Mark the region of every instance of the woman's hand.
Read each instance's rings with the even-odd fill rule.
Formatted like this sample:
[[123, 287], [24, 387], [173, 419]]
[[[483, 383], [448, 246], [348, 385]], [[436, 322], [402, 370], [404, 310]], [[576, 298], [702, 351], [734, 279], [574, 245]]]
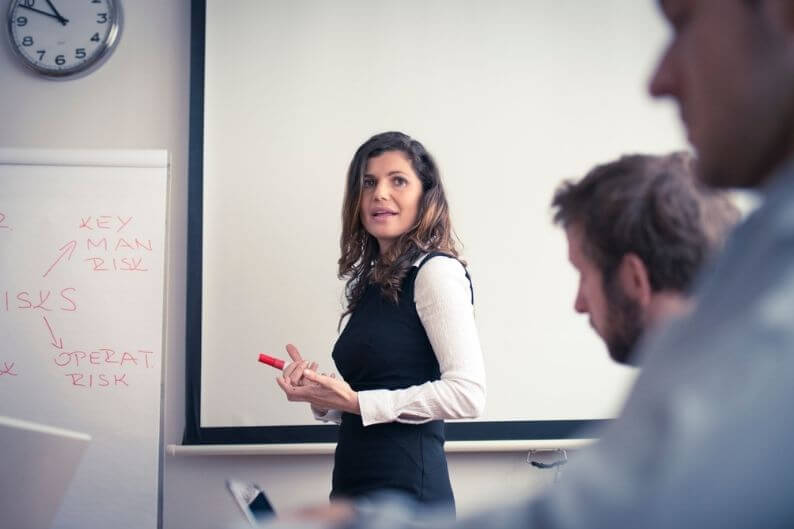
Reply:
[[[318, 418], [322, 418], [328, 413], [329, 409], [325, 408], [320, 408], [314, 405], [315, 404], [310, 404], [310, 406], [313, 411]], [[337, 376], [333, 373], [331, 373], [329, 377], [334, 378]], [[325, 373], [322, 373], [322, 375], [327, 376], [329, 376]]]
[[324, 410], [335, 409], [352, 413], [360, 414], [360, 410], [357, 393], [345, 382], [332, 376], [318, 374], [313, 370], [304, 368], [302, 372], [302, 379], [306, 381], [303, 385], [292, 384], [291, 378], [284, 376], [275, 379], [285, 393], [289, 401], [301, 401], [308, 402], [316, 409]]
[[288, 354], [293, 361], [287, 365], [282, 370], [282, 378], [288, 379], [293, 386], [301, 386], [306, 383], [303, 378], [303, 374], [306, 369], [316, 370], [319, 365], [315, 362], [311, 362], [303, 360], [297, 347], [291, 344], [286, 344], [286, 350]]
[[[292, 361], [282, 369], [282, 377], [290, 381], [293, 386], [303, 386], [306, 382], [303, 375], [304, 370], [308, 368], [315, 370], [319, 365], [315, 362], [304, 361], [297, 347], [292, 344], [286, 344], [286, 350]], [[328, 410], [319, 408], [311, 404], [312, 411], [321, 417], [327, 414]]]

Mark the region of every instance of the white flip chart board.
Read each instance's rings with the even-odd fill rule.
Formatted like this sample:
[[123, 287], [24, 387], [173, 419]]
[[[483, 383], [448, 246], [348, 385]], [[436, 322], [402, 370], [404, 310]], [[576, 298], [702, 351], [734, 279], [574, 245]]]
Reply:
[[85, 432], [93, 438], [55, 519], [55, 528], [156, 528], [158, 522], [161, 440], [161, 388], [163, 357], [165, 244], [168, 164], [166, 151], [64, 151], [0, 148], [0, 414]]

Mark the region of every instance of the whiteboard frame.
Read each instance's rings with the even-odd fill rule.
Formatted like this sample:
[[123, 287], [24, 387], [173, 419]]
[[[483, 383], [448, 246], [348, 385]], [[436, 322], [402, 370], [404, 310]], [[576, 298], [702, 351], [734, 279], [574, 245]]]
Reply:
[[[335, 443], [337, 438], [337, 425], [321, 425], [230, 427], [202, 427], [200, 421], [201, 399], [202, 331], [203, 205], [204, 116], [206, 0], [191, 0], [191, 45], [189, 163], [187, 261], [186, 354], [185, 391], [186, 421], [182, 443], [186, 445], [281, 444]], [[504, 447], [517, 440], [551, 441], [556, 440], [591, 439], [593, 431], [602, 428], [611, 419], [579, 419], [573, 420], [498, 421], [462, 421], [446, 423], [446, 439], [453, 442], [462, 441], [478, 442], [505, 441]]]

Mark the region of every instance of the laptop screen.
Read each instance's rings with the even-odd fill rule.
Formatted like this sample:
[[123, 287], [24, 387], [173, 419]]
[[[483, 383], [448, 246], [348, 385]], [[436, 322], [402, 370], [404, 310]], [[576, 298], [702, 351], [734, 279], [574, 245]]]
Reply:
[[90, 435], [31, 422], [0, 416], [0, 444], [3, 448], [3, 455], [0, 459], [0, 510], [3, 526], [19, 529], [50, 527], [87, 446], [91, 439]]
[[228, 489], [246, 518], [252, 527], [257, 527], [259, 523], [269, 520], [275, 513], [274, 509], [262, 489], [257, 485], [253, 483], [247, 483], [232, 479], [226, 481]]

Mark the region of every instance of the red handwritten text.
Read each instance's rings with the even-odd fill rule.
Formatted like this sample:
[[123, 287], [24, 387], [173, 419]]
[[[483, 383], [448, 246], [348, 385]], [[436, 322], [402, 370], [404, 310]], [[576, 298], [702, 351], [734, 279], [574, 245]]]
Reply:
[[65, 256], [67, 257], [67, 261], [70, 260], [73, 253], [77, 245], [77, 241], [73, 240], [63, 245], [59, 250], [61, 253], [53, 263], [41, 277], [46, 277], [52, 270], [61, 260]]
[[95, 230], [111, 230], [115, 229], [115, 232], [120, 232], [133, 220], [132, 216], [126, 218], [118, 216], [101, 215], [96, 217], [89, 216], [87, 217], [81, 217], [81, 220], [78, 229]]
[[3, 366], [0, 370], [0, 376], [18, 376], [18, 373], [13, 372], [15, 362], [8, 362], [4, 361]]
[[146, 369], [150, 369], [154, 367], [154, 363], [152, 357], [153, 351], [139, 350], [132, 352], [126, 351], [118, 352], [108, 348], [101, 348], [91, 351], [63, 351], [55, 355], [53, 359], [54, 363], [60, 367], [74, 366], [76, 368], [87, 365], [100, 365], [115, 364], [121, 367], [140, 367]]
[[118, 385], [129, 386], [126, 380], [126, 373], [122, 373], [121, 375], [115, 374], [110, 375], [102, 373], [97, 374], [73, 373], [67, 373], [65, 376], [69, 377], [73, 386], [86, 387], [84, 388], [120, 386]]
[[88, 388], [128, 387], [130, 383], [127, 378], [129, 370], [139, 371], [155, 368], [155, 352], [141, 349], [130, 351], [119, 351], [105, 347], [93, 350], [85, 351], [78, 350], [68, 351], [62, 351], [53, 355], [53, 361], [57, 366], [69, 371], [65, 375], [73, 387]]
[[85, 261], [90, 263], [94, 272], [111, 271], [135, 271], [144, 272], [148, 271], [143, 262], [143, 258], [134, 257], [128, 258], [116, 258], [108, 259], [97, 257], [86, 258]]
[[51, 339], [50, 344], [59, 349], [63, 349], [63, 342], [62, 338], [56, 338], [55, 333], [52, 327], [46, 317], [46, 316], [42, 315], [43, 320], [49, 331]]
[[14, 310], [20, 310], [37, 309], [43, 311], [48, 311], [56, 310], [70, 312], [77, 311], [77, 305], [73, 298], [77, 290], [71, 287], [67, 287], [54, 294], [52, 290], [38, 290], [36, 295], [24, 290], [14, 292], [4, 291], [0, 291], [0, 310], [7, 312]]
[[102, 238], [94, 239], [88, 238], [86, 241], [86, 247], [90, 252], [92, 248], [103, 249], [106, 253], [110, 250], [117, 251], [120, 249], [133, 250], [145, 250], [151, 252], [152, 250], [152, 243], [150, 239], [145, 240], [141, 240], [136, 237], [132, 239], [118, 238], [114, 245], [112, 240], [109, 246], [107, 238]]

